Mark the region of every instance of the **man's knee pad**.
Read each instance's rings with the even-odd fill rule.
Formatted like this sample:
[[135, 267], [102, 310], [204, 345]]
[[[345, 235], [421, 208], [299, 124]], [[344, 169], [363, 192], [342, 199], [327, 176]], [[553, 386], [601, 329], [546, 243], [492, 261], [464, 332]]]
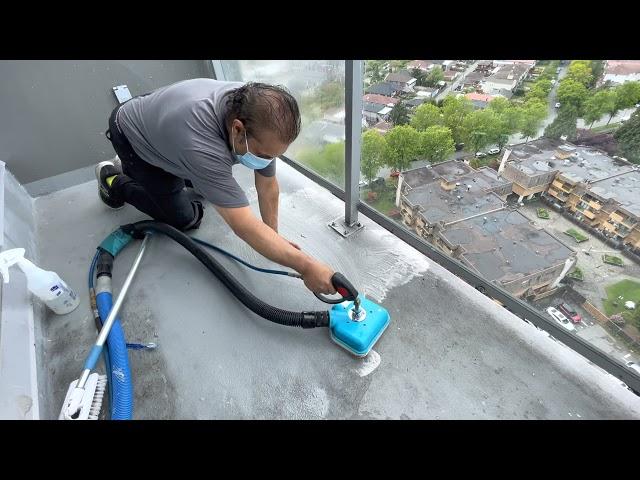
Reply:
[[188, 224], [181, 228], [181, 230], [186, 231], [199, 228], [203, 217], [204, 211], [204, 207], [200, 201], [193, 201], [191, 202], [194, 212], [194, 216], [192, 220]]

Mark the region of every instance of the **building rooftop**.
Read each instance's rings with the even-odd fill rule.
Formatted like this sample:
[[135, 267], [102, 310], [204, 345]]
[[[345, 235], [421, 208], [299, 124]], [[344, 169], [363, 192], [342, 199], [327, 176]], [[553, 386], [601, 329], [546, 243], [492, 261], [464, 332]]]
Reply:
[[368, 87], [366, 90], [367, 93], [378, 94], [387, 96], [391, 96], [395, 94], [400, 91], [401, 91], [396, 84], [391, 83], [387, 82], [379, 82], [381, 83], [374, 84]]
[[387, 106], [389, 103], [394, 105], [398, 103], [399, 99], [383, 95], [375, 94], [365, 94], [363, 97], [363, 102], [374, 103]]
[[436, 182], [411, 189], [404, 197], [413, 205], [420, 205], [420, 213], [430, 225], [441, 221], [445, 223], [454, 222], [475, 215], [504, 207], [504, 203], [499, 196], [492, 192], [485, 192], [469, 181], [469, 184], [460, 182], [462, 186], [449, 190], [445, 190]]
[[560, 171], [562, 176], [573, 183], [582, 182], [593, 182], [599, 180], [631, 170], [630, 164], [621, 160], [612, 158], [605, 154], [589, 147], [576, 146], [563, 141], [546, 138], [542, 138], [525, 144], [516, 145], [508, 158], [509, 163], [515, 168], [531, 176], [554, 171]]
[[625, 172], [631, 171], [633, 167], [627, 162], [612, 158], [605, 154], [589, 147], [579, 147], [575, 147], [574, 155], [557, 163], [558, 167], [562, 176], [574, 183], [579, 182], [591, 183]]
[[590, 191], [602, 198], [607, 199], [613, 199], [620, 204], [621, 207], [637, 217], [640, 217], [640, 173], [637, 169], [630, 172], [611, 178], [593, 183], [591, 186]]
[[380, 113], [383, 109], [387, 108], [386, 106], [381, 104], [369, 102], [363, 102], [363, 111], [374, 113]]
[[486, 78], [486, 81], [490, 81], [496, 83], [503, 83], [507, 84], [512, 82], [513, 80], [517, 80], [528, 71], [529, 67], [526, 65], [516, 63], [516, 64], [507, 65], [503, 65], [497, 68], [497, 70], [493, 74]]
[[463, 255], [475, 269], [488, 279], [506, 282], [557, 265], [573, 255], [573, 251], [545, 230], [534, 227], [529, 219], [517, 210], [505, 209], [480, 216], [450, 225], [441, 233], [452, 245], [462, 245], [466, 251]]
[[416, 97], [405, 102], [405, 105], [414, 107], [422, 104], [426, 101], [428, 101], [424, 98]]
[[409, 64], [408, 63], [406, 68], [410, 70], [413, 69], [428, 70], [430, 65], [433, 65], [432, 61], [426, 60], [413, 60]]
[[605, 74], [620, 75], [625, 75], [636, 74], [640, 73], [640, 60], [607, 60], [605, 68]]
[[449, 182], [453, 181], [458, 178], [473, 171], [472, 167], [462, 162], [451, 160], [435, 164], [420, 167], [402, 172], [403, 180], [411, 187], [417, 187], [431, 182], [438, 178], [443, 178]]
[[404, 70], [400, 70], [400, 71], [388, 74], [384, 81], [389, 82], [407, 83], [415, 79], [408, 71]]
[[465, 97], [470, 100], [475, 101], [480, 101], [486, 103], [488, 103], [495, 98], [494, 96], [472, 92], [473, 93], [469, 93], [465, 94]]

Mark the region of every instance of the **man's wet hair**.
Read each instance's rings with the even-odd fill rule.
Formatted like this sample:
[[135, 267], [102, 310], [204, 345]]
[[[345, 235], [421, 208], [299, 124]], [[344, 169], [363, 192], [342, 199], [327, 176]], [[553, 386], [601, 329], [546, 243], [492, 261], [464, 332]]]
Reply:
[[249, 135], [258, 133], [262, 131], [272, 131], [278, 134], [280, 140], [285, 143], [290, 144], [296, 139], [300, 132], [301, 126], [300, 114], [297, 102], [284, 86], [278, 85], [272, 85], [255, 82], [250, 82], [230, 92], [227, 98], [229, 108], [228, 113], [229, 122], [236, 118], [242, 121]]

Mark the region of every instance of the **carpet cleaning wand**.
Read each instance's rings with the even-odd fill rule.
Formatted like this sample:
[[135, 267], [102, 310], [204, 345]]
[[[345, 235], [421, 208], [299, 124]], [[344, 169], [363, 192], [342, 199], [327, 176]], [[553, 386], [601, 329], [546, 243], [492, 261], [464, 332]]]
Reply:
[[309, 311], [297, 312], [280, 309], [259, 299], [198, 244], [203, 244], [229, 256], [249, 267], [263, 272], [300, 277], [292, 272], [276, 271], [254, 267], [217, 247], [205, 244], [202, 240], [192, 238], [171, 226], [158, 221], [142, 221], [122, 226], [113, 234], [124, 240], [118, 243], [127, 242], [126, 237], [140, 239], [150, 232], [163, 234], [180, 244], [193, 255], [228, 288], [231, 293], [248, 308], [258, 315], [270, 321], [286, 326], [308, 328], [329, 327], [331, 339], [356, 356], [365, 357], [390, 323], [389, 312], [381, 306], [361, 296], [349, 281], [341, 273], [335, 273], [331, 280], [340, 297], [333, 299], [317, 294], [317, 298], [334, 306], [328, 311]]
[[97, 420], [106, 388], [106, 376], [91, 372], [95, 367], [102, 352], [103, 347], [117, 316], [129, 288], [141, 262], [147, 246], [149, 238], [148, 233], [144, 238], [130, 270], [102, 328], [95, 343], [90, 352], [85, 362], [83, 371], [79, 380], [75, 380], [71, 383], [63, 404], [59, 419], [72, 420], [90, 419]]

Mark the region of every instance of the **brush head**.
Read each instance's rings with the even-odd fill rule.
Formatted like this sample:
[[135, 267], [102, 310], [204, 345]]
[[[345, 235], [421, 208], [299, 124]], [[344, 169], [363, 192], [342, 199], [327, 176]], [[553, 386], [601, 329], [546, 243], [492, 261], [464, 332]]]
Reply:
[[359, 295], [360, 302], [360, 313], [354, 319], [354, 302], [343, 302], [333, 306], [329, 313], [331, 338], [341, 346], [353, 354], [362, 357], [366, 356], [390, 323], [390, 317], [388, 311], [379, 305]]

